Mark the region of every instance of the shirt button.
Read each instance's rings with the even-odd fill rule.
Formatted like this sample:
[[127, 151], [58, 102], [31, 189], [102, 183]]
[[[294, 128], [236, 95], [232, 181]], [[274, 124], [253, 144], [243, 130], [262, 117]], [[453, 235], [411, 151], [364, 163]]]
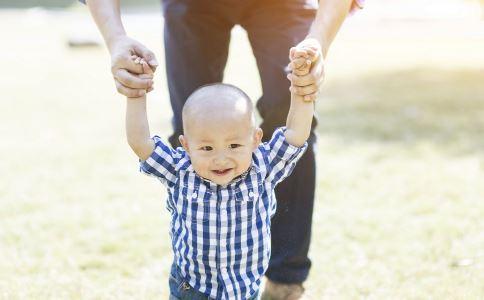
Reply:
[[192, 193], [192, 198], [194, 199], [198, 197], [198, 194], [195, 192]]
[[251, 190], [248, 195], [249, 195], [250, 198], [253, 198], [254, 196], [254, 194]]

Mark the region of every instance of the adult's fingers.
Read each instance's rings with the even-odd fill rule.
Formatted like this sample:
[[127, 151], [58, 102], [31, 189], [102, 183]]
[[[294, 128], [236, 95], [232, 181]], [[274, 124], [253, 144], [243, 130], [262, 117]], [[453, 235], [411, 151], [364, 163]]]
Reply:
[[291, 86], [291, 91], [300, 96], [304, 96], [313, 94], [314, 93], [318, 92], [318, 87], [316, 84], [312, 84], [312, 85], [302, 87], [296, 86]]
[[152, 80], [151, 83], [150, 87], [146, 90], [146, 94], [147, 93], [151, 92], [154, 88], [153, 89], [154, 82], [152, 79], [154, 75], [152, 70], [150, 66], [145, 62], [142, 63], [143, 67], [144, 74], [140, 74], [139, 77], [143, 79], [146, 78], [150, 79]]
[[295, 47], [291, 47], [289, 51], [289, 60], [292, 60], [294, 56], [294, 53], [296, 49]]
[[308, 102], [312, 102], [316, 101], [319, 94], [319, 92], [315, 92], [315, 93], [307, 95], [306, 94], [303, 98], [303, 101]]
[[295, 48], [293, 51], [291, 48], [290, 53], [290, 59], [293, 59], [298, 57], [302, 57], [307, 58], [309, 57], [307, 51], [304, 49]]
[[317, 61], [319, 57], [321, 54], [319, 50], [312, 48], [311, 48], [306, 49], [306, 50], [308, 54], [308, 58], [313, 62]]
[[143, 69], [141, 65], [136, 63], [132, 56], [124, 53], [125, 54], [115, 54], [112, 56], [111, 65], [111, 71], [113, 75], [115, 75], [119, 69], [124, 69], [134, 74], [139, 74], [143, 73]]
[[310, 66], [306, 66], [308, 67], [303, 67], [298, 69], [294, 69], [293, 68], [292, 73], [298, 76], [302, 76], [306, 75], [310, 73]]
[[154, 73], [159, 64], [154, 53], [143, 45], [139, 44], [138, 44], [134, 46], [134, 49], [137, 53], [139, 55], [144, 58], [144, 59], [150, 66]]
[[117, 91], [121, 94], [127, 97], [132, 98], [143, 96], [146, 92], [145, 90], [141, 89], [133, 89], [125, 86], [120, 83], [121, 82], [115, 81]]
[[304, 87], [302, 86], [307, 86], [312, 84], [316, 84], [316, 79], [314, 75], [310, 73], [305, 75], [299, 76], [293, 73], [287, 75], [287, 78], [291, 81], [292, 85], [297, 86]]
[[147, 76], [152, 76], [154, 75], [153, 71], [149, 65], [145, 62], [143, 62], [142, 65], [143, 69], [143, 73], [149, 75]]
[[311, 60], [305, 58], [299, 57], [294, 59], [290, 62], [290, 69], [293, 70], [304, 68], [309, 68], [311, 64]]
[[[153, 83], [153, 82], [152, 78], [139, 78], [141, 77], [131, 73], [124, 69], [118, 69], [114, 75], [114, 78], [118, 81], [123, 85], [129, 88], [134, 89], [143, 89], [145, 90], [149, 88]], [[147, 76], [143, 74], [144, 75], [143, 77]]]
[[324, 68], [324, 62], [322, 58], [315, 62], [310, 71], [310, 73], [314, 78], [316, 84], [320, 85], [323, 83], [325, 75]]
[[294, 58], [301, 57], [307, 58], [308, 56], [307, 52], [303, 49], [299, 49], [298, 47], [291, 47], [289, 51], [289, 60], [293, 60]]

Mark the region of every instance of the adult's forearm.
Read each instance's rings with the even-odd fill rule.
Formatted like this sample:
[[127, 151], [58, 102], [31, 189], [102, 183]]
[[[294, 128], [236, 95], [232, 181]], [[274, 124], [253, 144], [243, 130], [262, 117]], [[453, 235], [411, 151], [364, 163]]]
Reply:
[[322, 47], [323, 56], [326, 56], [330, 46], [337, 33], [349, 12], [353, 1], [351, 0], [319, 0], [319, 7], [317, 14], [308, 34], [308, 38], [314, 38], [318, 40]]
[[113, 42], [117, 37], [126, 35], [124, 27], [122, 23], [120, 11], [120, 5], [119, 0], [88, 0], [87, 5], [93, 18], [105, 41], [109, 50]]

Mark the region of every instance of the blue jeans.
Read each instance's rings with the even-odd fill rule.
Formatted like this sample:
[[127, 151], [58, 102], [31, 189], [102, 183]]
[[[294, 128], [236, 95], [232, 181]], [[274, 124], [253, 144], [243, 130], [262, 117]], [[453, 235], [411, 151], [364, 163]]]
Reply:
[[[173, 263], [171, 269], [169, 280], [170, 296], [169, 300], [210, 300], [210, 298], [192, 288], [185, 279], [181, 276], [175, 263]], [[257, 294], [246, 300], [254, 300], [258, 299], [258, 292]]]
[[[290, 103], [289, 82], [286, 78], [286, 67], [289, 62], [288, 57], [289, 49], [305, 38], [316, 13], [317, 0], [163, 0], [165, 53], [167, 77], [171, 103], [174, 116], [173, 120], [174, 134], [168, 139], [174, 147], [179, 146], [178, 136], [183, 133], [182, 118], [182, 108], [187, 98], [194, 90], [202, 85], [222, 81], [224, 68], [227, 60], [231, 30], [238, 23], [246, 30], [256, 59], [261, 79], [263, 94], [256, 104], [262, 119], [261, 127], [264, 133], [264, 141], [268, 141], [276, 127], [285, 125]], [[302, 283], [307, 277], [311, 263], [307, 255], [310, 242], [316, 171], [314, 147], [315, 135], [312, 131], [308, 149], [295, 168], [292, 175], [276, 188], [276, 195], [278, 203], [277, 213], [272, 220], [272, 254], [267, 274], [271, 280], [284, 283]], [[316, 124], [314, 119], [313, 128]]]

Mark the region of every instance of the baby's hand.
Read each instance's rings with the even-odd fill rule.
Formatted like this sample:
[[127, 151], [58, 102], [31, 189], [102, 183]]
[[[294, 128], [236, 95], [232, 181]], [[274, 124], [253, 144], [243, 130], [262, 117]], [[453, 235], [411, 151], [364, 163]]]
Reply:
[[296, 46], [290, 49], [289, 57], [291, 61], [288, 67], [292, 70], [292, 73], [287, 75], [287, 77], [291, 83], [291, 88], [290, 88], [292, 95], [295, 99], [302, 97], [305, 102], [312, 102], [316, 100], [318, 96], [320, 87], [324, 77], [324, 64], [320, 42], [313, 38], [307, 38]]
[[300, 46], [294, 47], [290, 49], [290, 57], [291, 63], [290, 61], [289, 67], [293, 73], [299, 76], [303, 75], [307, 75], [310, 71], [312, 63], [318, 59], [318, 50], [313, 47], [308, 45], [303, 45], [305, 46]]
[[[139, 75], [140, 78], [145, 79], [152, 79], [154, 75], [153, 71], [146, 61], [142, 58], [136, 55], [132, 55], [131, 57], [136, 64], [138, 64], [142, 65], [143, 71], [143, 73]], [[147, 92], [149, 92], [153, 90], [153, 87], [152, 87], [148, 89]]]
[[[316, 85], [305, 86], [303, 87], [295, 86], [291, 78], [295, 75], [300, 76], [304, 76], [310, 73], [312, 63], [316, 61], [318, 52], [310, 47], [300, 47], [294, 47], [290, 49], [290, 57], [291, 61], [288, 67], [292, 70], [292, 74], [288, 75], [288, 77], [291, 81], [291, 85], [290, 90], [293, 95], [294, 99], [299, 99], [305, 102], [314, 102], [317, 95], [316, 91], [313, 91]], [[308, 94], [300, 95], [300, 92], [311, 92]], [[304, 91], [301, 89], [308, 90], [310, 91]]]

